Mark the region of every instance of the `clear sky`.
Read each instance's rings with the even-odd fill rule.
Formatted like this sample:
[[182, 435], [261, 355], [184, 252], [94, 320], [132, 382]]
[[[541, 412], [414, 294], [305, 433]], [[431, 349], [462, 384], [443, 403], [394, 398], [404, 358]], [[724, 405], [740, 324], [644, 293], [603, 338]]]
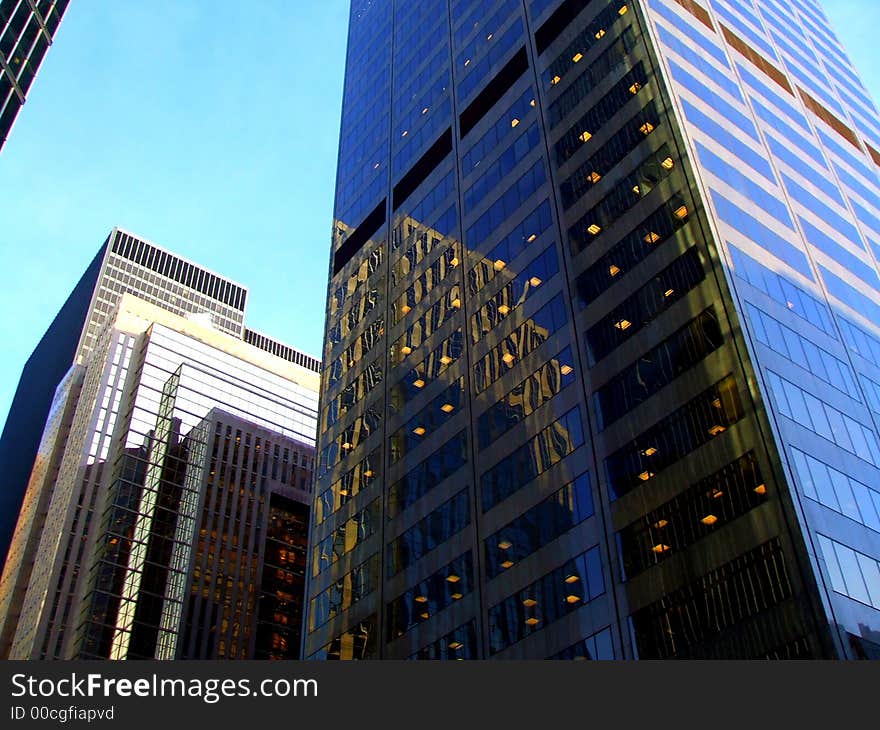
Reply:
[[[321, 349], [348, 7], [345, 0], [78, 0], [71, 4], [0, 157], [0, 312], [4, 313], [0, 330], [0, 419], [4, 420], [23, 364], [111, 228], [118, 225], [249, 286], [248, 324], [319, 357]], [[880, 100], [880, 53], [875, 35], [880, 23], [880, 4], [863, 0], [823, 0], [824, 7], [875, 100]]]

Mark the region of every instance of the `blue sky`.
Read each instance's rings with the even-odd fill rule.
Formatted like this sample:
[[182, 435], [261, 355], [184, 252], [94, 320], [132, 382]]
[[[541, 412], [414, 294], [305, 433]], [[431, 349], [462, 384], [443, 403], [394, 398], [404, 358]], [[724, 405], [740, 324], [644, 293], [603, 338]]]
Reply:
[[[319, 356], [321, 348], [348, 7], [346, 0], [84, 0], [72, 3], [0, 157], [0, 311], [7, 313], [0, 331], [0, 413], [5, 418], [23, 364], [112, 226], [123, 227], [249, 286], [248, 324]], [[880, 4], [858, 0], [825, 0], [823, 4], [875, 100], [880, 99], [880, 72], [875, 30], [880, 26]]]

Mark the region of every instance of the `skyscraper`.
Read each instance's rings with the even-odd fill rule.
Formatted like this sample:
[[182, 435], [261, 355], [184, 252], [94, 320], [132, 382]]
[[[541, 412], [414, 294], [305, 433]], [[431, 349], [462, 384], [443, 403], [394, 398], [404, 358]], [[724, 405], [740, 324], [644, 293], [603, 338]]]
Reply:
[[12, 658], [240, 658], [298, 657], [318, 380], [317, 371], [190, 318], [180, 316], [130, 294], [123, 294], [82, 365], [76, 364], [59, 387], [36, 466], [0, 590], [0, 649]]
[[51, 43], [70, 0], [0, 0], [0, 150], [5, 141], [28, 92], [45, 54]]
[[461, 658], [876, 657], [880, 648], [880, 284], [878, 278], [880, 126], [876, 109], [815, 0], [424, 0], [354, 0], [351, 7], [329, 281], [305, 657]]
[[247, 298], [247, 288], [120, 229], [114, 228], [92, 261], [25, 365], [0, 440], [0, 540], [0, 555], [4, 560], [56, 387], [73, 363], [82, 364], [91, 352], [97, 335], [125, 292], [133, 293], [172, 312], [208, 318], [219, 330], [247, 339], [255, 335], [243, 325]]

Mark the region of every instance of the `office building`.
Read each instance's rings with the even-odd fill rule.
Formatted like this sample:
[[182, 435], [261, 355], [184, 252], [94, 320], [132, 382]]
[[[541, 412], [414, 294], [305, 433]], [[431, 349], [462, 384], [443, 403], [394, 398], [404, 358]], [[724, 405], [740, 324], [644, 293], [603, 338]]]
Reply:
[[305, 654], [308, 658], [877, 658], [880, 641], [880, 284], [878, 278], [880, 126], [876, 110], [816, 0], [424, 0], [354, 0], [351, 7], [328, 293]]
[[69, 0], [0, 0], [0, 151], [7, 138], [42, 61], [54, 37], [68, 4]]
[[[5, 559], [6, 553], [56, 387], [73, 364], [83, 364], [93, 348], [97, 335], [114, 311], [122, 294], [129, 292], [178, 314], [203, 317], [219, 330], [247, 340], [256, 335], [243, 327], [248, 290], [240, 285], [119, 228], [114, 228], [91, 262], [25, 365], [0, 438], [0, 472], [4, 475], [0, 487], [0, 560]], [[317, 367], [312, 358], [307, 367]]]
[[[0, 631], [10, 658], [295, 658], [299, 655], [309, 502], [317, 409], [317, 372], [192, 319], [178, 315], [129, 294], [124, 294], [89, 355], [61, 384], [40, 451], [51, 456], [36, 465], [0, 595]], [[74, 387], [79, 390], [72, 416], [68, 404]]]

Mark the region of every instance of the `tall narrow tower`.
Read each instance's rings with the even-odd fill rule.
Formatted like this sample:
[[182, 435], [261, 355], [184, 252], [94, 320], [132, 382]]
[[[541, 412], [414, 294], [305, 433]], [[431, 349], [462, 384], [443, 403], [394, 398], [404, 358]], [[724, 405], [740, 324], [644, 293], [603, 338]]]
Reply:
[[0, 0], [0, 150], [6, 140], [42, 61], [54, 37], [70, 0]]
[[327, 309], [311, 577], [304, 655], [318, 658], [825, 657], [876, 656], [880, 643], [880, 282], [879, 124], [876, 110], [815, 0], [423, 0], [354, 0], [351, 8]]

